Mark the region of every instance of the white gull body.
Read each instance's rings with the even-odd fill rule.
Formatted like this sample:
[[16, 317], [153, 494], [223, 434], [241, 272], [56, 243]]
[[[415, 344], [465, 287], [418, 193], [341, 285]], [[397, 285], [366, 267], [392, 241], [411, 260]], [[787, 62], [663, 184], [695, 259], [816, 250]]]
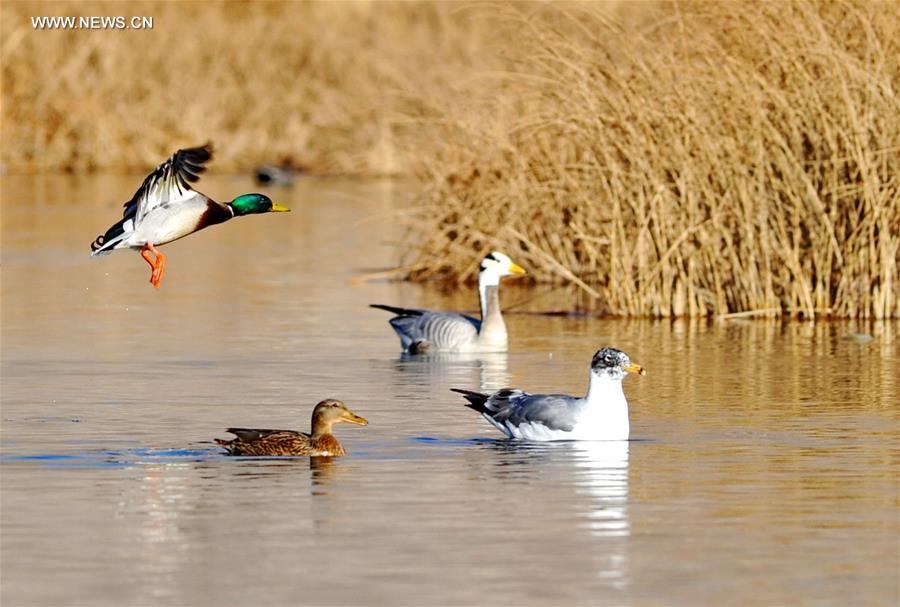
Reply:
[[505, 389], [489, 394], [457, 389], [452, 389], [464, 395], [469, 402], [468, 406], [482, 414], [485, 419], [509, 438], [538, 441], [575, 440], [628, 440], [630, 432], [628, 404], [623, 391], [622, 382], [627, 373], [645, 374], [643, 368], [631, 362], [625, 353], [613, 348], [603, 348], [596, 353], [592, 361], [588, 393], [583, 397], [555, 394], [540, 394], [532, 395], [518, 389]]

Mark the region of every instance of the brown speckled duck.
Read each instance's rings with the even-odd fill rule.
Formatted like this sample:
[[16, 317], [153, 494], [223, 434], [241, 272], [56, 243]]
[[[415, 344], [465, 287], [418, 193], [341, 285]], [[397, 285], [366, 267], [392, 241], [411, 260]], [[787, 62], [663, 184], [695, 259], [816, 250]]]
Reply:
[[215, 439], [215, 442], [221, 445], [227, 450], [229, 455], [248, 456], [341, 456], [347, 453], [332, 433], [332, 426], [337, 423], [347, 422], [364, 426], [368, 424], [367, 420], [350, 411], [343, 402], [335, 399], [326, 399], [317, 404], [312, 413], [312, 433], [308, 434], [297, 431], [260, 429], [228, 428], [227, 432], [234, 434], [237, 438], [231, 440]]

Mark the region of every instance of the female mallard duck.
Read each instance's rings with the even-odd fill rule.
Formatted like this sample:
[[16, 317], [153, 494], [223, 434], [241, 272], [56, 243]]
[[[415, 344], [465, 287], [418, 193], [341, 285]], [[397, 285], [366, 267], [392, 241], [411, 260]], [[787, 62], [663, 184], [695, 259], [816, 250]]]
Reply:
[[496, 251], [487, 255], [481, 262], [479, 276], [479, 292], [481, 320], [457, 313], [402, 308], [378, 304], [370, 304], [375, 308], [386, 310], [397, 315], [389, 321], [400, 339], [403, 350], [410, 353], [457, 352], [505, 352], [508, 347], [507, 330], [500, 311], [499, 292], [500, 279], [506, 276], [525, 274], [525, 270], [513, 262], [507, 255]]
[[504, 389], [489, 395], [461, 389], [450, 389], [463, 395], [469, 402], [467, 406], [482, 414], [487, 421], [510, 438], [540, 441], [567, 440], [628, 440], [630, 431], [628, 404], [621, 384], [627, 373], [645, 374], [644, 369], [631, 361], [627, 354], [617, 349], [606, 347], [596, 352], [591, 362], [590, 379], [587, 396], [579, 397], [557, 394], [531, 394], [515, 389]]
[[215, 439], [215, 442], [223, 446], [230, 455], [249, 456], [342, 456], [347, 453], [331, 432], [334, 424], [341, 422], [347, 422], [364, 426], [368, 424], [367, 420], [350, 411], [343, 402], [335, 399], [326, 399], [317, 404], [312, 413], [312, 434], [289, 430], [278, 430], [230, 428], [226, 432], [234, 434], [237, 438], [231, 440]]
[[142, 257], [152, 268], [150, 282], [157, 289], [166, 270], [166, 256], [156, 248], [212, 225], [224, 222], [236, 216], [260, 213], [290, 211], [287, 207], [274, 203], [266, 196], [256, 193], [240, 195], [229, 203], [220, 203], [191, 188], [188, 182], [196, 182], [205, 170], [204, 164], [212, 158], [211, 143], [204, 146], [180, 150], [147, 176], [131, 200], [125, 203], [123, 218], [92, 243], [92, 256], [108, 254], [114, 250], [124, 248], [139, 249]]

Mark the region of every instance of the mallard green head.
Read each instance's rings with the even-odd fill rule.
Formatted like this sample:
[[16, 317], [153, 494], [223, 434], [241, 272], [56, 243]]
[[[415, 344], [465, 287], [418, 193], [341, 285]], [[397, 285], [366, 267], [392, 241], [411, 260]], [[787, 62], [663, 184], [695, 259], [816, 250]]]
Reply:
[[255, 193], [240, 195], [228, 204], [233, 210], [235, 216], [273, 212], [286, 212], [291, 209], [273, 202], [271, 199], [264, 195]]

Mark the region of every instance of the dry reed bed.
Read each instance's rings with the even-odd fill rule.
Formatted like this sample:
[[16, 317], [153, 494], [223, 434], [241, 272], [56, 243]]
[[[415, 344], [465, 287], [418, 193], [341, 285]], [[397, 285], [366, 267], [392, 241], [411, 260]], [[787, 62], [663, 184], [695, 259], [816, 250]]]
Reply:
[[1, 6], [3, 101], [2, 163], [10, 170], [146, 169], [177, 146], [210, 139], [219, 143], [218, 168], [233, 169], [287, 157], [317, 172], [357, 175], [416, 174], [426, 186], [420, 204], [403, 218], [411, 225], [405, 264], [413, 278], [473, 279], [477, 253], [500, 247], [528, 266], [536, 280], [578, 284], [594, 306], [610, 314], [659, 316], [704, 315], [742, 311], [879, 318], [900, 316], [897, 255], [900, 250], [900, 108], [896, 90], [900, 77], [900, 9], [896, 3], [859, 2], [599, 4], [577, 3], [488, 4], [356, 2], [348, 3], [131, 3], [127, 14], [154, 16], [153, 32], [32, 31], [28, 16], [57, 14], [122, 15], [121, 4], [107, 3], [6, 2]]
[[502, 248], [536, 271], [539, 278], [579, 284], [605, 312], [625, 315], [692, 316], [752, 311], [769, 316], [781, 315], [888, 318], [900, 316], [898, 261], [900, 246], [900, 112], [896, 87], [900, 79], [900, 12], [896, 3], [689, 3], [664, 6], [653, 26], [640, 31], [623, 28], [589, 6], [506, 11], [513, 67], [485, 91], [502, 90], [502, 95], [468, 98], [466, 111], [453, 113], [426, 175], [428, 191], [412, 226], [421, 238], [410, 259], [415, 277], [448, 276], [470, 280], [477, 270], [470, 251]]

